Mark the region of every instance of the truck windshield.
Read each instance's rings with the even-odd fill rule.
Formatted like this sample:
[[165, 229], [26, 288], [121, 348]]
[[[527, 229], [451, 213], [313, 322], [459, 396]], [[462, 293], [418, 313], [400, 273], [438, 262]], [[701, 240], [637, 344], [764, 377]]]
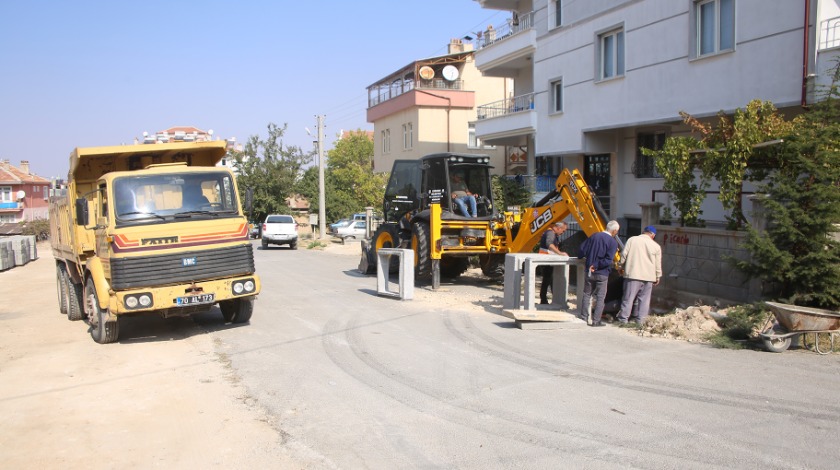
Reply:
[[122, 177], [114, 180], [113, 187], [113, 213], [118, 224], [132, 224], [156, 223], [193, 218], [212, 218], [238, 216], [238, 207], [233, 182], [229, 173], [223, 172], [204, 172], [185, 174], [166, 174]]

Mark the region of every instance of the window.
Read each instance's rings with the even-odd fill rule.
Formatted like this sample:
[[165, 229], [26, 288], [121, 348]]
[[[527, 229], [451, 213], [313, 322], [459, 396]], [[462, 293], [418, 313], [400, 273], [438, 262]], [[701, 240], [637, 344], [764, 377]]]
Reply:
[[8, 186], [0, 186], [0, 202], [15, 202], [15, 199], [12, 194], [12, 187]]
[[553, 22], [552, 27], [559, 27], [563, 24], [562, 21], [562, 0], [554, 0], [549, 3], [550, 10], [549, 14]]
[[551, 111], [555, 113], [563, 111], [563, 83], [562, 78], [551, 82], [551, 101], [552, 99]]
[[652, 132], [639, 133], [637, 137], [637, 147], [636, 158], [634, 163], [633, 172], [637, 178], [660, 178], [662, 177], [656, 170], [654, 158], [642, 154], [642, 148], [647, 148], [653, 150], [662, 150], [666, 137], [665, 131], [656, 131]]
[[694, 2], [694, 25], [696, 40], [696, 56], [700, 57], [734, 49], [735, 10], [734, 6], [735, 0], [702, 0]]
[[616, 77], [623, 76], [625, 71], [624, 62], [624, 35], [623, 28], [619, 28], [599, 35], [598, 40], [599, 47], [598, 48], [599, 80], [604, 80]]
[[390, 129], [386, 129], [381, 132], [382, 148], [382, 154], [386, 154], [390, 153], [391, 146], [390, 139]]
[[407, 123], [402, 126], [403, 134], [403, 149], [408, 150], [413, 148], [413, 123]]

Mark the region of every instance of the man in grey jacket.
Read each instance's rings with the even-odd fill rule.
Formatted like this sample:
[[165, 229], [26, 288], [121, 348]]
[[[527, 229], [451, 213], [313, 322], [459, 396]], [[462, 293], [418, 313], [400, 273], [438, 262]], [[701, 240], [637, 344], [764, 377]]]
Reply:
[[639, 304], [637, 314], [637, 320], [641, 325], [649, 314], [652, 287], [659, 284], [662, 275], [661, 260], [661, 247], [654, 240], [657, 230], [652, 226], [648, 226], [643, 229], [643, 233], [628, 240], [622, 253], [621, 263], [624, 271], [624, 289], [620, 311], [616, 319], [620, 324], [627, 324], [635, 301], [638, 296]]

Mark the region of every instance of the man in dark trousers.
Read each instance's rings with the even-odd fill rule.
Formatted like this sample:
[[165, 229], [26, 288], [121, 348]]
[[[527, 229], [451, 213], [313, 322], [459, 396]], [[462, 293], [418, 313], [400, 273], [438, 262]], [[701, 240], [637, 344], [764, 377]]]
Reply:
[[618, 221], [612, 220], [606, 224], [605, 230], [594, 234], [582, 243], [579, 252], [581, 257], [585, 258], [585, 271], [587, 276], [584, 282], [584, 289], [579, 316], [584, 322], [588, 320], [590, 307], [592, 298], [595, 298], [591, 327], [601, 327], [606, 325], [601, 321], [607, 289], [609, 275], [614, 263], [614, 259], [619, 247], [616, 238], [620, 227]]
[[[553, 254], [567, 256], [569, 255], [559, 249], [560, 239], [560, 235], [566, 231], [568, 227], [566, 223], [561, 221], [553, 223], [549, 227], [543, 234], [540, 241], [539, 252], [542, 254]], [[553, 266], [542, 266], [542, 280], [540, 294], [541, 304], [548, 304], [547, 292], [549, 288], [553, 283]]]

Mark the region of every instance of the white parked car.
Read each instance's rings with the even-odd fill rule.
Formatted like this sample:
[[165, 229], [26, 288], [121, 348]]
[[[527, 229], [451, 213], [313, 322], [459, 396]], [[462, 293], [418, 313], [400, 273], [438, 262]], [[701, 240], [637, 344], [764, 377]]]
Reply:
[[262, 225], [262, 248], [266, 250], [269, 244], [281, 245], [286, 244], [292, 249], [297, 249], [298, 235], [297, 229], [298, 225], [291, 215], [287, 215], [273, 214], [266, 217], [265, 221]]
[[354, 220], [344, 226], [335, 228], [335, 236], [344, 239], [360, 239], [366, 236], [366, 220]]

